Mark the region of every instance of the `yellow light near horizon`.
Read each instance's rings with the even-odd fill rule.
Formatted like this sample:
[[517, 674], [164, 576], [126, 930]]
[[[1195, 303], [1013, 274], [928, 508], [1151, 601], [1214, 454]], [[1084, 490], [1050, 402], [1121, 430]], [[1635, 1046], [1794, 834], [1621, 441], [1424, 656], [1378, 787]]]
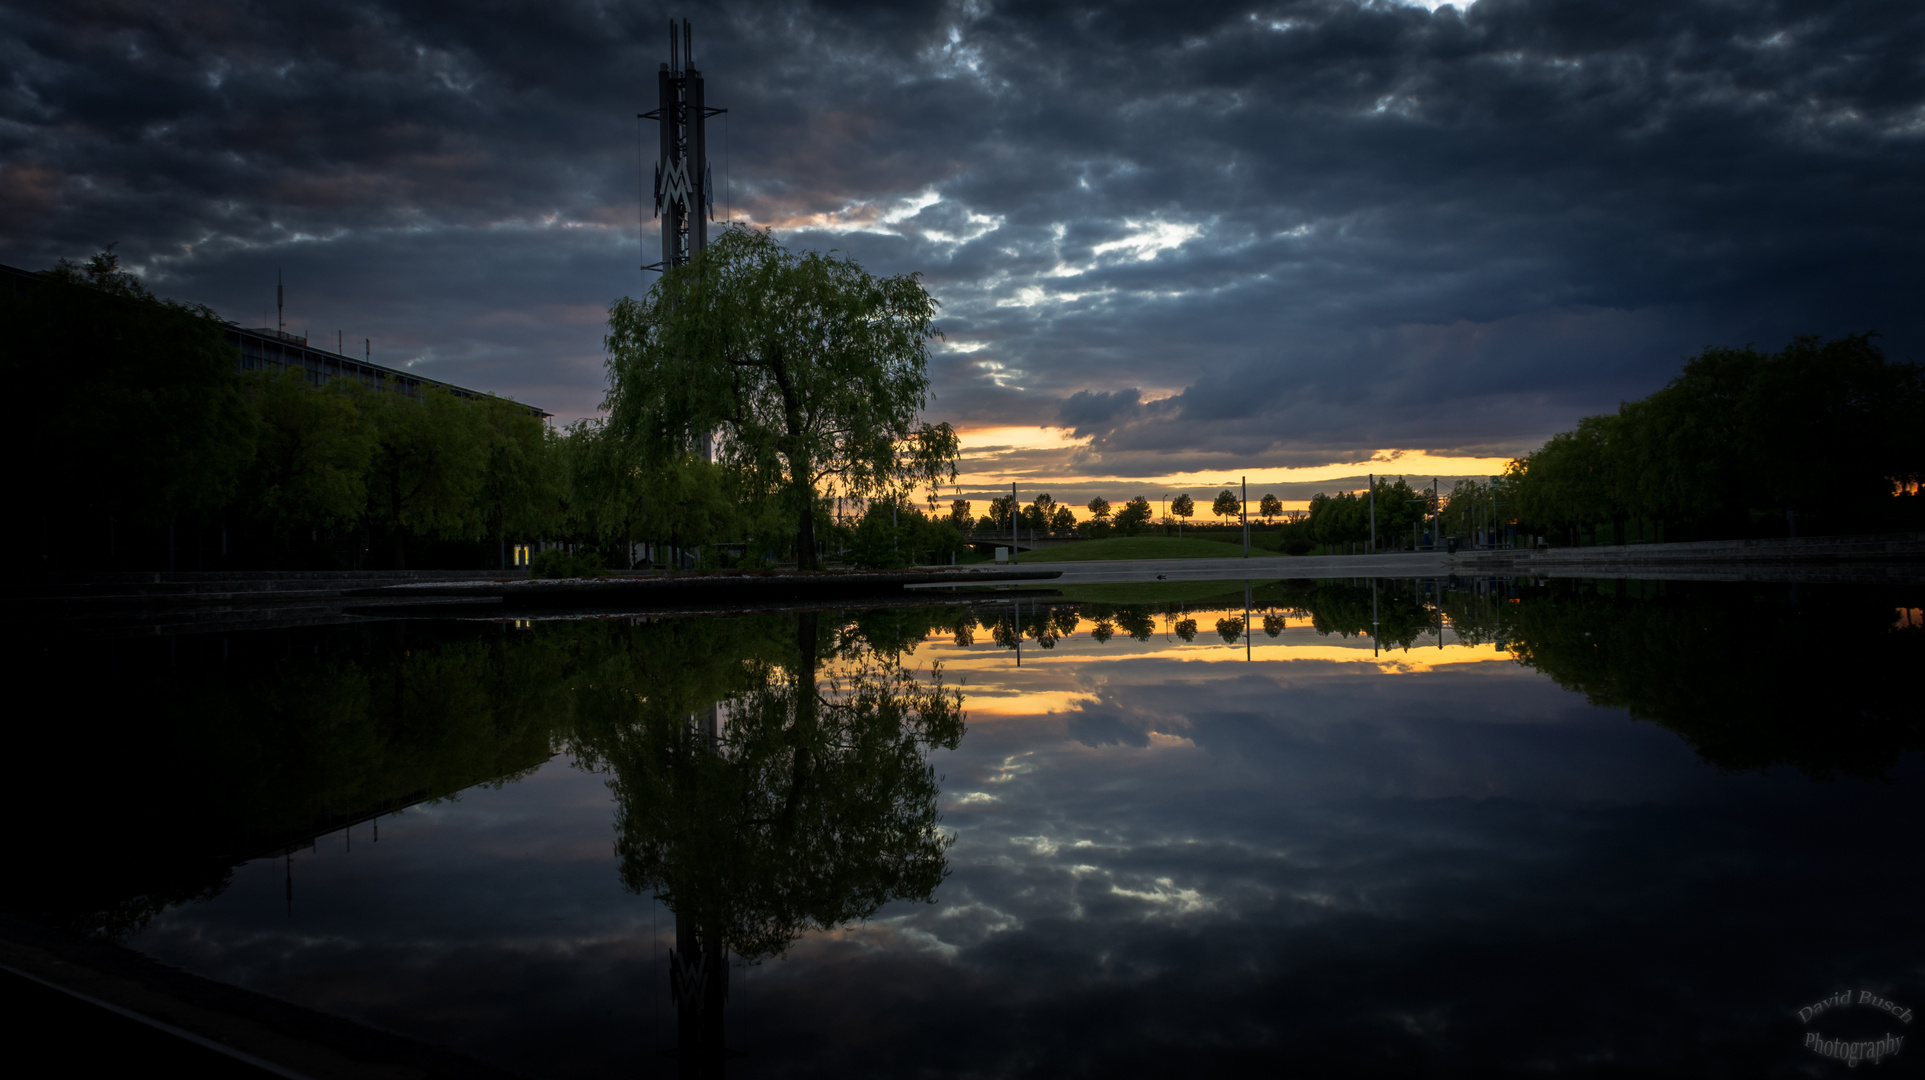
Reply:
[[[1079, 678], [1088, 676], [1096, 665], [1122, 661], [1175, 660], [1188, 664], [1307, 661], [1371, 666], [1386, 674], [1416, 674], [1463, 665], [1513, 661], [1510, 653], [1492, 644], [1468, 645], [1449, 643], [1440, 651], [1434, 644], [1372, 655], [1367, 641], [1361, 646], [1285, 643], [1261, 638], [1252, 644], [1247, 661], [1243, 645], [1200, 640], [1207, 634], [1216, 637], [1212, 629], [1201, 627], [1196, 642], [1171, 644], [1155, 649], [1118, 651], [1104, 656], [1103, 647], [1091, 642], [1088, 649], [1066, 648], [1071, 639], [1061, 639], [1053, 650], [1045, 650], [1025, 642], [1023, 676], [1039, 679], [1052, 661], [1074, 661]], [[1006, 691], [1007, 682], [1016, 679], [1012, 650], [979, 646], [963, 649], [936, 640], [946, 673], [970, 673], [969, 691]], [[1009, 672], [999, 681], [990, 677], [1006, 668]], [[1067, 694], [1071, 698], [1086, 696], [1086, 691]]]
[[1086, 445], [1086, 440], [1072, 437], [1067, 429], [1024, 426], [957, 427], [957, 433], [963, 452], [993, 448], [1003, 450], [1059, 449], [1070, 450], [1080, 449]]
[[[1445, 490], [1457, 479], [1467, 477], [1482, 479], [1503, 474], [1510, 458], [1441, 456], [1418, 450], [1380, 449], [1368, 461], [1300, 467], [1265, 467], [1259, 455], [1232, 475], [1223, 471], [1133, 475], [1103, 473], [1075, 460], [1077, 452], [1088, 449], [1088, 439], [1074, 437], [1064, 428], [1023, 426], [957, 427], [963, 454], [955, 491], [1006, 491], [1012, 479], [1018, 484], [1018, 497], [1025, 502], [1041, 490], [1065, 484], [1112, 486], [1115, 493], [1105, 495], [1115, 506], [1139, 493], [1152, 500], [1161, 516], [1163, 498], [1186, 492], [1199, 503], [1194, 521], [1213, 521], [1208, 507], [1216, 492], [1227, 487], [1239, 494], [1246, 476], [1249, 489], [1248, 513], [1255, 518], [1265, 487], [1333, 482], [1329, 493], [1366, 490], [1365, 476], [1405, 477], [1413, 488], [1426, 487], [1433, 476]], [[1307, 499], [1280, 500], [1285, 510], [1307, 509]], [[1007, 455], [1023, 455], [1020, 468], [1001, 468]], [[1057, 462], [1036, 461], [1038, 452], [1060, 451]], [[1076, 499], [1070, 508], [1080, 522], [1089, 516]], [[1335, 481], [1351, 481], [1338, 487]]]
[[[1299, 619], [1284, 628], [1281, 638], [1270, 638], [1259, 629], [1247, 654], [1244, 643], [1224, 644], [1211, 625], [1220, 617], [1242, 618], [1243, 609], [1196, 608], [1184, 613], [1200, 624], [1196, 641], [1166, 640], [1172, 619], [1160, 617], [1156, 638], [1144, 643], [1120, 637], [1101, 644], [1088, 633], [1095, 620], [1086, 619], [1076, 632], [1056, 640], [1053, 648], [1043, 649], [1032, 639], [1025, 639], [1021, 667], [1016, 667], [1014, 651], [993, 646], [981, 635], [974, 646], [956, 647], [946, 634], [933, 633], [923, 640], [928, 660], [940, 661], [952, 685], [967, 684], [968, 693], [984, 695], [989, 715], [1006, 716], [1055, 711], [1088, 699], [1093, 687], [1108, 681], [1116, 663], [1175, 662], [1179, 668], [1159, 667], [1158, 680], [1183, 681], [1186, 668], [1202, 681], [1219, 677], [1202, 673], [1219, 664], [1308, 662], [1314, 664], [1368, 666], [1383, 674], [1419, 674], [1467, 665], [1514, 662], [1511, 653], [1491, 643], [1472, 644], [1447, 640], [1442, 650], [1431, 644], [1376, 651], [1367, 637], [1340, 638], [1320, 634]], [[1258, 628], [1265, 613], [1260, 607], [1251, 612]]]

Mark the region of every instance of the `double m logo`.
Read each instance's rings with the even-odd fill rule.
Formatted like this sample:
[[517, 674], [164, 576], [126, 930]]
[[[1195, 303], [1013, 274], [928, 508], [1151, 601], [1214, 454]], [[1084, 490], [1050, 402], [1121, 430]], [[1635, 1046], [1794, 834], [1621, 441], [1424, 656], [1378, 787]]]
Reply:
[[658, 217], [671, 206], [678, 205], [686, 211], [695, 205], [695, 194], [688, 174], [686, 158], [674, 162], [665, 174], [661, 164], [657, 164], [655, 172], [655, 210]]

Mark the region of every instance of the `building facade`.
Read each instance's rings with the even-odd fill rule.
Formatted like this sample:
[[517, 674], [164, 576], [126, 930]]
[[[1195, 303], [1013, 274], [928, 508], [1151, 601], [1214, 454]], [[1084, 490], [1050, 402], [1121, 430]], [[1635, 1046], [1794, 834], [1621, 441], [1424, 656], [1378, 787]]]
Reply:
[[[311, 346], [307, 338], [270, 328], [246, 328], [230, 323], [223, 326], [224, 337], [235, 350], [237, 370], [278, 372], [290, 369], [302, 370], [309, 385], [319, 386], [336, 379], [353, 380], [373, 390], [419, 398], [425, 387], [437, 387], [459, 398], [474, 400], [510, 400], [399, 369], [392, 368], [336, 351]], [[40, 283], [41, 274], [0, 264], [0, 288], [20, 296]], [[553, 415], [532, 405], [510, 402], [542, 419]]]

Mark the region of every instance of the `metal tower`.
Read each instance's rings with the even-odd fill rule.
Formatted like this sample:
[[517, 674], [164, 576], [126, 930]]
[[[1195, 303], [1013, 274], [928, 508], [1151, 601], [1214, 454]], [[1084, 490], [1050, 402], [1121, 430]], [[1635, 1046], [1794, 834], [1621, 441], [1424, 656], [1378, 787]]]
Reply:
[[654, 180], [655, 215], [662, 219], [663, 261], [642, 269], [663, 272], [687, 262], [706, 245], [708, 223], [713, 217], [712, 180], [706, 154], [705, 119], [727, 111], [706, 106], [703, 78], [692, 62], [692, 29], [687, 19], [678, 28], [674, 19], [669, 22], [669, 61], [662, 64], [658, 76], [659, 108], [638, 117], [659, 121], [660, 153]]

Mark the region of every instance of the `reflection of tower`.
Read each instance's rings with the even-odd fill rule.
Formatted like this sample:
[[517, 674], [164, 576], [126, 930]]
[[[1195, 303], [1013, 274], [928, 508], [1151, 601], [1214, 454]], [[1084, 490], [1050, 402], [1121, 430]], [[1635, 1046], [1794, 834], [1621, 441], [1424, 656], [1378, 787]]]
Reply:
[[[724, 1044], [724, 1013], [728, 989], [728, 962], [721, 943], [720, 920], [707, 927], [698, 912], [676, 911], [675, 944], [669, 955], [670, 992], [677, 1014], [677, 1045], [673, 1053], [678, 1063], [678, 1075], [685, 1080], [706, 1080], [723, 1077], [725, 1059], [733, 1055]], [[721, 711], [719, 704], [712, 706], [706, 718], [690, 714], [691, 746], [711, 757], [719, 752]]]
[[712, 183], [706, 153], [705, 120], [727, 110], [706, 107], [704, 79], [692, 63], [692, 28], [686, 19], [679, 28], [670, 20], [670, 60], [662, 65], [658, 76], [659, 108], [639, 117], [659, 121], [660, 153], [654, 180], [655, 215], [662, 219], [663, 261], [647, 268], [664, 272], [686, 263], [706, 245], [707, 222], [712, 218]]
[[728, 967], [718, 934], [704, 930], [692, 918], [680, 913], [676, 914], [675, 947], [670, 950], [669, 963], [671, 994], [677, 1017], [677, 1056], [680, 1076], [688, 1080], [722, 1076], [727, 1051], [724, 1044], [724, 1008], [727, 996]]

